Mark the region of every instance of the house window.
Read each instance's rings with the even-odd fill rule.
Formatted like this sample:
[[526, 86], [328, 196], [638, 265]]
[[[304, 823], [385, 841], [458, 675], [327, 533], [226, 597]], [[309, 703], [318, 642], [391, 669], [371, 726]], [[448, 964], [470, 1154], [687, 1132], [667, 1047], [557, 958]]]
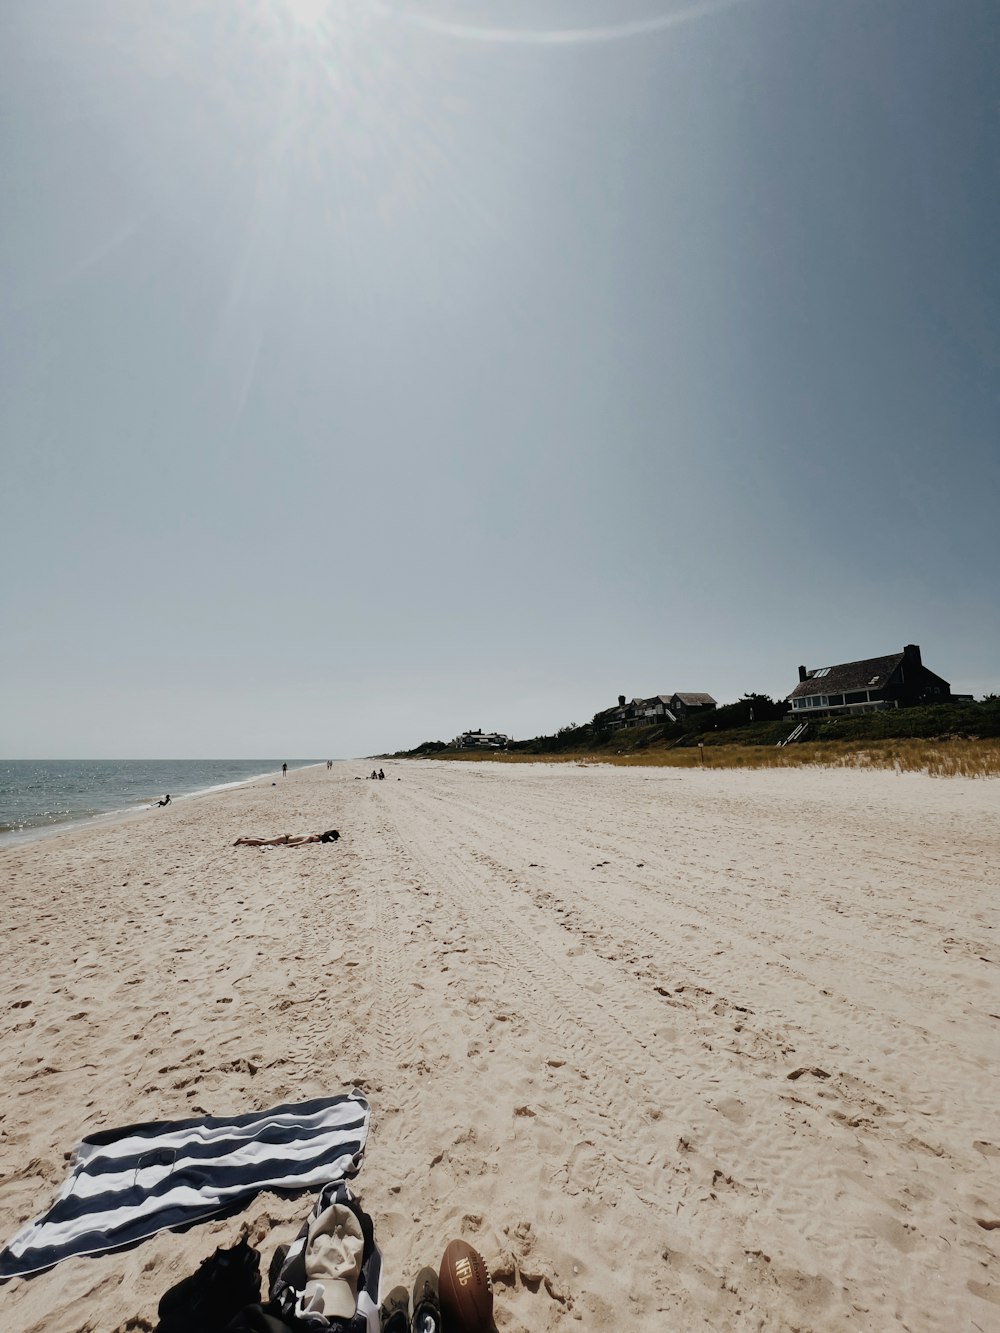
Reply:
[[844, 698], [846, 704], [854, 704], [867, 702], [867, 691], [846, 692]]
[[814, 671], [813, 675], [813, 679], [821, 678], [829, 673], [831, 667], [824, 667]]
[[829, 706], [840, 706], [844, 704], [844, 696], [840, 694], [829, 696]]

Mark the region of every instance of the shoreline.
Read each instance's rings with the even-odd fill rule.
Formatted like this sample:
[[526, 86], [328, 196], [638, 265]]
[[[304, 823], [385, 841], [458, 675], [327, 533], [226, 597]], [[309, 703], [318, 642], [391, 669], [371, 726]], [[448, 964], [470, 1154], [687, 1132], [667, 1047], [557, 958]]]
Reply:
[[[483, 1253], [493, 1277], [499, 1333], [563, 1333], [628, 1325], [640, 1333], [666, 1328], [872, 1330], [903, 1324], [916, 1333], [989, 1325], [1000, 1300], [1000, 1203], [994, 1171], [1000, 1150], [995, 1084], [1000, 928], [996, 890], [1000, 853], [993, 787], [974, 780], [838, 770], [706, 770], [384, 761], [387, 782], [363, 781], [369, 760], [294, 769], [287, 782], [242, 784], [109, 824], [61, 831], [61, 837], [0, 848], [7, 928], [0, 940], [7, 1024], [0, 1034], [1, 1244], [49, 1205], [66, 1177], [66, 1155], [85, 1134], [144, 1121], [243, 1113], [361, 1088], [374, 1114], [365, 1163], [352, 1188], [374, 1220], [386, 1289], [439, 1260], [447, 1240], [462, 1236]], [[154, 1326], [158, 1297], [245, 1228], [267, 1267], [276, 1246], [292, 1240], [313, 1201], [262, 1193], [234, 1215], [152, 1238], [133, 1250], [65, 1263], [0, 1290], [9, 1333], [120, 1333]], [[336, 825], [339, 843], [286, 848], [232, 848], [237, 835], [311, 832]]]
[[[155, 801], [141, 801], [133, 806], [93, 812], [85, 815], [73, 816], [54, 823], [0, 831], [0, 848], [40, 841], [64, 833], [130, 819], [155, 807]], [[266, 779], [280, 777], [280, 768], [250, 775], [244, 778], [171, 794], [171, 805], [194, 798], [207, 796], [230, 789], [251, 785]], [[289, 769], [289, 775], [314, 767], [325, 767], [325, 761], [313, 761]], [[37, 762], [33, 761], [0, 761], [5, 762]], [[183, 760], [178, 762], [205, 762]], [[141, 764], [150, 761], [133, 761]], [[64, 762], [60, 761], [38, 761], [43, 762]]]

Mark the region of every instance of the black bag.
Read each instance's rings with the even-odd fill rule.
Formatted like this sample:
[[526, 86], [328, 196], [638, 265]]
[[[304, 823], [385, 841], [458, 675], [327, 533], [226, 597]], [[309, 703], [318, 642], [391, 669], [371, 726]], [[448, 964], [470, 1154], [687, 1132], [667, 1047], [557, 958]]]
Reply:
[[158, 1306], [159, 1323], [155, 1333], [219, 1333], [242, 1308], [260, 1302], [260, 1256], [244, 1236], [236, 1245], [227, 1250], [220, 1247], [209, 1257], [204, 1260], [196, 1271], [176, 1284], [163, 1295]]
[[302, 1326], [297, 1323], [289, 1323], [271, 1313], [272, 1307], [253, 1304], [242, 1309], [225, 1328], [224, 1333], [296, 1333]]

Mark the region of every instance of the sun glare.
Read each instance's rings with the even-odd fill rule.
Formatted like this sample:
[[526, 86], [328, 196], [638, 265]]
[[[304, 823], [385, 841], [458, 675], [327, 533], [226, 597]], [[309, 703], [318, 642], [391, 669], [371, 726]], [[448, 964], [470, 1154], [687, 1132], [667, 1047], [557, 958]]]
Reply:
[[288, 10], [296, 24], [305, 28], [314, 28], [320, 26], [329, 7], [330, 0], [281, 0]]

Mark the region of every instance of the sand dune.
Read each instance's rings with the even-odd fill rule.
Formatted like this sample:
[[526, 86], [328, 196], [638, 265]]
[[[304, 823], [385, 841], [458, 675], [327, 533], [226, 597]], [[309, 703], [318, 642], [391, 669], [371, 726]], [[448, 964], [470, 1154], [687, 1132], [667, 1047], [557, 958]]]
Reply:
[[[48, 1204], [83, 1133], [143, 1119], [234, 1113], [360, 1086], [373, 1106], [373, 1131], [356, 1189], [375, 1220], [388, 1286], [437, 1261], [447, 1239], [462, 1234], [483, 1252], [494, 1275], [499, 1333], [613, 1329], [1000, 1329], [1000, 840], [996, 782], [836, 771], [687, 771], [424, 762], [387, 766], [387, 782], [354, 781], [364, 763], [309, 770], [0, 852], [4, 910], [0, 1112], [0, 1227], [5, 1239]], [[103, 1258], [78, 1260], [0, 1289], [1, 1327], [26, 1333], [153, 1328], [159, 1294], [246, 1225], [267, 1261], [295, 1233], [311, 1202], [261, 1195], [240, 1214]], [[336, 825], [344, 836], [336, 845], [263, 850], [231, 847], [238, 834], [316, 831]]]

